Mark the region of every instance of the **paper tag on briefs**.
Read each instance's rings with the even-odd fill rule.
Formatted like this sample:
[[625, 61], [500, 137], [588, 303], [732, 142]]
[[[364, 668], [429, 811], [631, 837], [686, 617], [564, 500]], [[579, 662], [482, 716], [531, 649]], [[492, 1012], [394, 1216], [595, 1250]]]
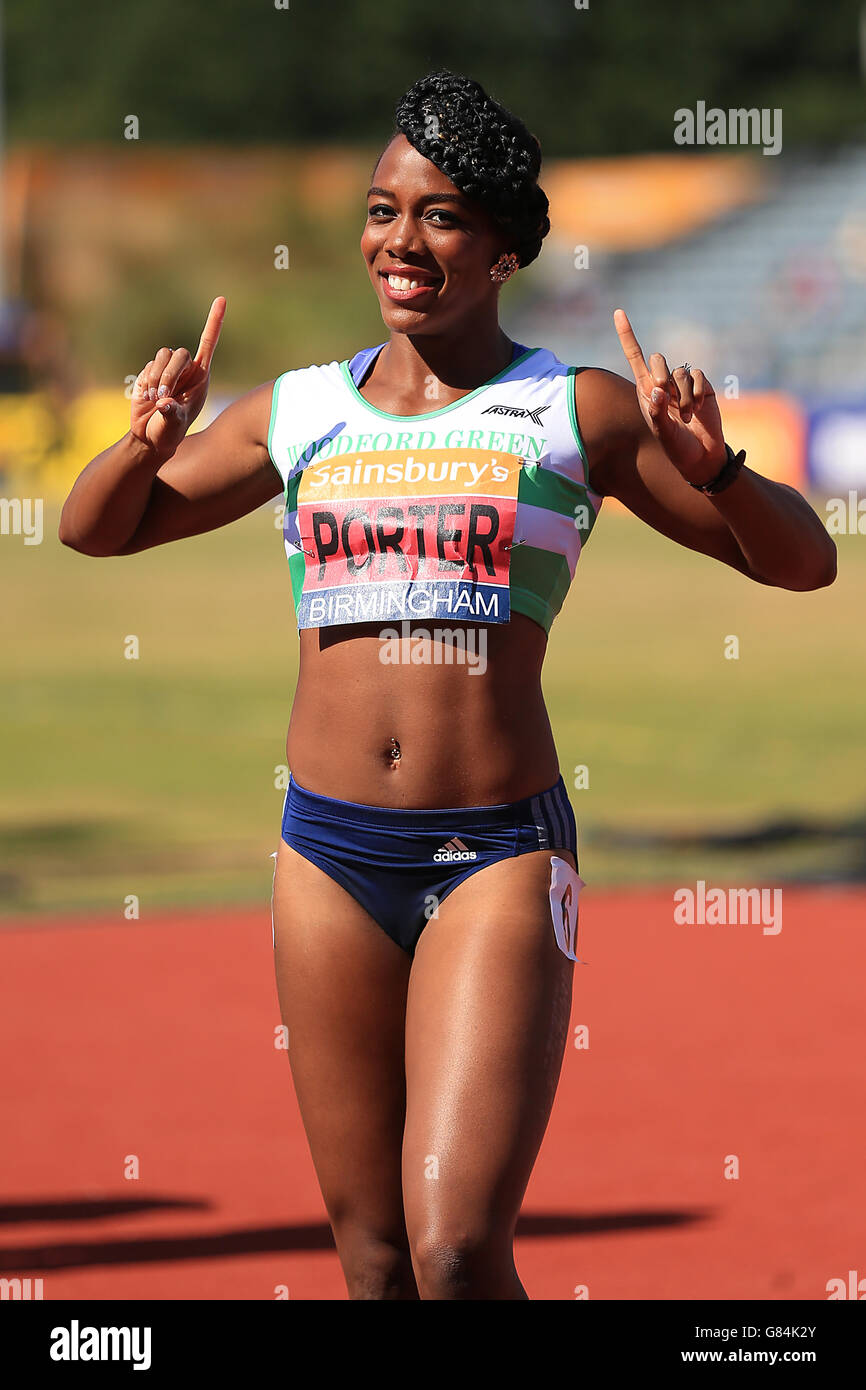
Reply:
[[568, 862], [556, 856], [551, 856], [551, 875], [549, 895], [552, 918], [557, 945], [566, 956], [577, 963], [583, 963], [576, 955], [579, 915], [578, 908], [579, 892], [586, 884]]

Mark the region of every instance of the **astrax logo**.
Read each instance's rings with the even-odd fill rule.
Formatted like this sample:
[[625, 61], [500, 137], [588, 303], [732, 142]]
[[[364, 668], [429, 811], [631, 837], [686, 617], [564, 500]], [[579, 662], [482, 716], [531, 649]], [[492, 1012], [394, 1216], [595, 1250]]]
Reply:
[[514, 418], [528, 418], [538, 425], [542, 424], [540, 416], [551, 407], [545, 405], [532, 410], [528, 408], [504, 405], [492, 405], [480, 413], [493, 413]]

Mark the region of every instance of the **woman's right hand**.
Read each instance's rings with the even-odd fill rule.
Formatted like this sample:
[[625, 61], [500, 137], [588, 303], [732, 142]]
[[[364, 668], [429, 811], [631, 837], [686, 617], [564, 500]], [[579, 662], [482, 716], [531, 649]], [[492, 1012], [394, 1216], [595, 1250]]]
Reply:
[[211, 362], [219, 337], [226, 309], [226, 299], [221, 296], [213, 300], [195, 357], [191, 357], [187, 349], [161, 348], [139, 374], [133, 389], [130, 429], [131, 434], [146, 445], [161, 461], [170, 458], [204, 406], [209, 384]]

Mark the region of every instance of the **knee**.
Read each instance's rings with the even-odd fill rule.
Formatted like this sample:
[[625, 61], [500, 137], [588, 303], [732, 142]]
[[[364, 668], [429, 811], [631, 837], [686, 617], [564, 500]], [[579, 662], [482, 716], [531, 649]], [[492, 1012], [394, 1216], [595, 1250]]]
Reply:
[[422, 1299], [456, 1299], [487, 1296], [487, 1291], [501, 1280], [503, 1269], [513, 1267], [509, 1242], [485, 1232], [471, 1231], [465, 1228], [439, 1229], [426, 1232], [413, 1243], [412, 1257], [417, 1285]]
[[334, 1234], [350, 1300], [382, 1300], [417, 1299], [418, 1295], [408, 1241], [399, 1237], [394, 1239], [355, 1227], [334, 1227]]

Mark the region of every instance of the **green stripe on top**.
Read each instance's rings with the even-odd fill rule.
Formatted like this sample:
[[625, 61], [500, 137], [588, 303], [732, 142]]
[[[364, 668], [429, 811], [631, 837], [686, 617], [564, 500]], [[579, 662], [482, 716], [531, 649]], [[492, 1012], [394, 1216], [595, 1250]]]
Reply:
[[589, 467], [587, 453], [578, 424], [576, 408], [575, 383], [577, 373], [579, 369], [575, 367], [569, 367], [566, 377], [567, 403], [570, 424], [584, 467], [584, 477], [588, 482], [589, 476]]
[[275, 379], [272, 391], [272, 401], [267, 440], [267, 444], [269, 455], [276, 468], [280, 471], [273, 452], [273, 438], [277, 414], [279, 397], [280, 385], [284, 377], [288, 373], [284, 373]]
[[289, 568], [294, 605], [297, 613], [299, 609], [305, 574], [305, 557], [303, 553], [297, 552], [288, 557]]
[[511, 610], [531, 617], [548, 632], [555, 616], [559, 612], [570, 584], [571, 578], [566, 557], [529, 546], [519, 546], [512, 550], [509, 577], [509, 589]]
[[520, 471], [517, 499], [519, 504], [528, 504], [573, 518], [576, 504], [586, 501], [594, 515], [595, 511], [588, 499], [586, 484], [571, 479], [549, 468], [536, 463], [525, 462]]
[[[297, 612], [299, 607], [305, 574], [305, 555], [300, 552], [288, 556], [289, 569], [294, 603]], [[286, 490], [286, 512], [296, 511], [298, 492], [302, 474], [299, 472], [289, 477]]]

